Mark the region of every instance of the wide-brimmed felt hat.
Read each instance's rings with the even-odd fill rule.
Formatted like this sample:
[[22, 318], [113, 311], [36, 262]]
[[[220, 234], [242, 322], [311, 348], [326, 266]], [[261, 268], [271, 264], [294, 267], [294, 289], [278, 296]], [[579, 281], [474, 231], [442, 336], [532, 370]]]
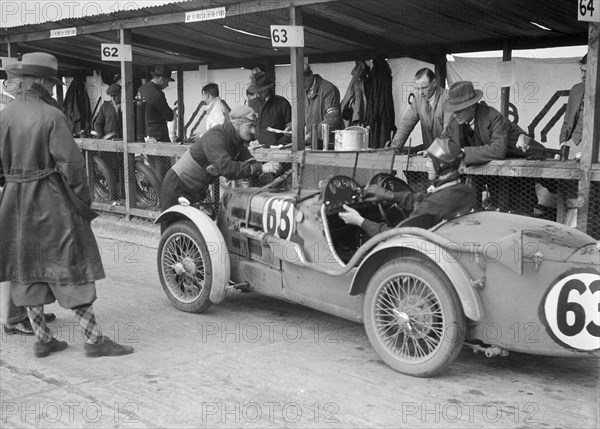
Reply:
[[167, 78], [171, 81], [175, 81], [176, 80], [171, 77], [172, 71], [172, 70], [169, 66], [163, 65], [156, 65], [152, 73], [154, 75], [163, 77]]
[[21, 62], [14, 62], [4, 66], [4, 70], [5, 70], [7, 76], [6, 79], [12, 79], [16, 77], [20, 77], [13, 71], [20, 69], [21, 65]]
[[42, 52], [33, 52], [24, 54], [20, 62], [20, 67], [13, 69], [12, 73], [16, 76], [20, 77], [25, 76], [32, 76], [46, 78], [55, 83], [59, 84], [63, 82], [57, 77], [58, 73], [58, 62], [55, 56]]
[[254, 83], [250, 83], [247, 88], [246, 90], [246, 94], [250, 94], [254, 95], [258, 93], [257, 88], [255, 84]]
[[461, 145], [452, 140], [437, 137], [434, 141], [428, 148], [427, 152], [429, 156], [437, 159], [444, 162], [449, 163], [453, 162], [456, 158], [462, 154]]
[[275, 86], [275, 83], [270, 80], [270, 79], [265, 72], [258, 72], [254, 77], [254, 83], [256, 87], [256, 91], [259, 92], [266, 90]]
[[117, 84], [113, 84], [109, 86], [106, 91], [107, 95], [111, 96], [116, 95], [121, 93], [122, 89], [121, 85]]
[[460, 81], [454, 83], [450, 88], [448, 92], [448, 99], [443, 104], [443, 110], [450, 112], [457, 112], [477, 103], [483, 96], [483, 92], [480, 90], [475, 90], [471, 81]]

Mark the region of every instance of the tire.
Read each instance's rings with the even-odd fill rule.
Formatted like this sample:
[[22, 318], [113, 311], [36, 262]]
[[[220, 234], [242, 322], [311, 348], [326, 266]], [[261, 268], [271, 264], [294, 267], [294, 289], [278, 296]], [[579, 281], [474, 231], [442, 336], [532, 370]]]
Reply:
[[194, 224], [188, 221], [180, 221], [168, 226], [161, 237], [158, 248], [157, 263], [160, 279], [164, 292], [175, 307], [181, 311], [193, 313], [200, 313], [206, 310], [211, 304], [209, 297], [212, 284], [212, 267], [207, 246], [203, 236]]
[[411, 257], [407, 257], [386, 262], [370, 281], [366, 290], [363, 313], [366, 332], [370, 342], [377, 353], [384, 362], [396, 371], [412, 376], [429, 377], [443, 372], [458, 356], [465, 338], [466, 320], [458, 297], [451, 283], [444, 274], [432, 261]]
[[94, 195], [98, 197], [100, 201], [113, 201], [117, 199], [117, 192], [118, 186], [112, 174], [110, 169], [104, 160], [98, 155], [93, 156], [94, 182], [93, 186], [94, 190]]
[[135, 166], [135, 171], [136, 191], [138, 202], [143, 206], [147, 208], [156, 207], [159, 205], [160, 188], [161, 188], [160, 182], [156, 176], [149, 167], [145, 165], [143, 161], [136, 161]]

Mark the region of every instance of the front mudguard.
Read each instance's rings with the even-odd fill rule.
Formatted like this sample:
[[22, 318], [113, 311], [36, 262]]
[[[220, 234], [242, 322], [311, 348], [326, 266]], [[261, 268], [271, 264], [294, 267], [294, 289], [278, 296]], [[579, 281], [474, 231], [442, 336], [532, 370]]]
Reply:
[[461, 302], [466, 317], [474, 321], [480, 321], [482, 317], [483, 307], [480, 296], [475, 286], [476, 282], [459, 263], [443, 256], [447, 253], [442, 247], [422, 237], [412, 236], [398, 236], [385, 241], [377, 245], [364, 259], [355, 273], [349, 293], [353, 295], [363, 292], [366, 284], [371, 277], [374, 271], [381, 263], [381, 254], [394, 248], [407, 250], [413, 254], [417, 253], [433, 261], [446, 275], [454, 287]]
[[154, 223], [171, 223], [183, 220], [189, 220], [196, 226], [203, 237], [208, 248], [212, 271], [213, 280], [209, 298], [212, 303], [217, 304], [223, 301], [226, 296], [226, 289], [229, 284], [231, 271], [229, 255], [224, 237], [213, 220], [207, 215], [200, 210], [190, 206], [182, 205], [176, 205], [161, 213]]

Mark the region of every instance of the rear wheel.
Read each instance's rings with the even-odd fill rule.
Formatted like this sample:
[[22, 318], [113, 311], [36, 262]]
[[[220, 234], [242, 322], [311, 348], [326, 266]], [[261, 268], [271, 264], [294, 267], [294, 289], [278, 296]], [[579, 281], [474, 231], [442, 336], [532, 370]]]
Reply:
[[209, 297], [212, 284], [212, 267], [207, 246], [203, 236], [194, 224], [188, 221], [182, 221], [169, 225], [162, 235], [159, 245], [157, 259], [159, 275], [164, 292], [176, 308], [184, 312], [200, 313], [206, 310], [211, 304]]
[[367, 335], [374, 349], [384, 362], [397, 371], [413, 376], [426, 377], [435, 375], [445, 370], [455, 359], [461, 350], [465, 335], [466, 321], [459, 299], [452, 285], [445, 275], [433, 262], [408, 257], [394, 260], [383, 265], [369, 283], [365, 296], [364, 309], [364, 322]]

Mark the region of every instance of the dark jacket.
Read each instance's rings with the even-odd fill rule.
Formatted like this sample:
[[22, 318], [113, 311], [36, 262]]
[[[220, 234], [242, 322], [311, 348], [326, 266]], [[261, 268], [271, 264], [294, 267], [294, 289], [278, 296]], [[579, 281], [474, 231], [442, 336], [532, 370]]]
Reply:
[[247, 178], [262, 173], [262, 165], [255, 160], [249, 151], [246, 142], [242, 140], [229, 120], [223, 124], [213, 127], [196, 140], [189, 150], [172, 168], [177, 174], [184, 185], [191, 189], [200, 189], [205, 188], [212, 182], [215, 177], [222, 176], [231, 179]]
[[274, 133], [267, 131], [267, 127], [283, 130], [291, 123], [291, 106], [287, 99], [272, 93], [266, 101], [261, 100], [257, 98], [249, 101], [248, 105], [254, 109], [259, 116], [255, 134], [255, 139], [266, 147], [278, 144], [282, 140], [286, 140], [286, 135], [281, 133]]
[[[408, 218], [411, 218], [426, 214], [434, 215], [433, 224], [434, 225], [444, 220], [450, 219], [458, 215], [467, 213], [477, 206], [476, 193], [472, 187], [463, 183], [447, 184], [447, 187], [443, 185], [433, 192], [429, 194], [419, 203], [415, 202], [420, 199], [419, 195], [404, 191], [405, 199], [399, 203], [400, 207], [405, 208], [410, 210], [414, 204], [414, 209]], [[391, 229], [386, 223], [378, 223], [365, 219], [361, 226], [369, 236], [373, 236], [381, 232]]]
[[528, 156], [515, 147], [520, 134], [526, 134], [524, 130], [506, 119], [500, 112], [483, 102], [479, 102], [476, 107], [476, 112], [474, 120], [474, 137], [469, 137], [468, 124], [459, 125], [454, 115], [450, 119], [448, 125], [442, 134], [441, 138], [449, 138], [461, 144], [465, 151], [465, 164], [470, 165], [486, 163], [492, 160], [510, 158]]
[[89, 220], [85, 220], [76, 210], [59, 175], [51, 172], [57, 169], [63, 174], [70, 188], [82, 204], [90, 206], [90, 193], [86, 180], [84, 160], [72, 136], [71, 130], [65, 116], [60, 110], [43, 100], [52, 98], [42, 87], [18, 93], [13, 102], [3, 110], [0, 116], [0, 178], [5, 177], [6, 184], [0, 197], [0, 281], [14, 281], [22, 283], [41, 282], [60, 284], [81, 284], [104, 278], [104, 273], [98, 247], [91, 229]]
[[115, 137], [122, 138], [122, 114], [116, 112], [112, 101], [105, 101], [101, 107], [94, 123], [94, 130], [102, 137], [110, 133], [115, 133]]
[[368, 67], [363, 59], [355, 62], [356, 64], [351, 73], [352, 77], [351, 81], [341, 102], [342, 118], [348, 121], [349, 125], [362, 125], [365, 119], [367, 101], [365, 93], [365, 81], [368, 71]]
[[90, 100], [87, 92], [86, 85], [85, 75], [78, 73], [72, 81], [67, 90], [63, 104], [64, 113], [70, 125], [71, 135], [80, 135], [82, 131], [88, 134], [91, 128], [92, 114], [90, 104]]
[[390, 140], [392, 131], [396, 131], [394, 106], [392, 90], [392, 77], [391, 70], [387, 62], [384, 58], [378, 57], [373, 60], [373, 66], [366, 79], [365, 86], [367, 105], [364, 126], [369, 126], [370, 147], [375, 148], [383, 148], [386, 142]]
[[577, 127], [578, 120], [580, 115], [580, 108], [582, 100], [584, 96], [585, 84], [582, 82], [573, 86], [569, 94], [569, 96], [563, 122], [560, 133], [559, 142], [562, 143], [572, 138], [575, 144], [577, 145], [581, 142], [582, 134], [582, 128]]
[[140, 87], [139, 93], [146, 102], [146, 110], [145, 114], [146, 128], [146, 135], [153, 137], [157, 140], [163, 142], [170, 142], [167, 122], [173, 120], [174, 116], [173, 110], [169, 107], [164, 93], [153, 81], [149, 81]]
[[[312, 124], [317, 124], [328, 123], [331, 131], [336, 130], [344, 129], [344, 123], [341, 116], [340, 105], [340, 94], [338, 89], [335, 85], [328, 81], [323, 79], [319, 74], [314, 74], [314, 89], [312, 95], [308, 96], [305, 108], [306, 112], [306, 125], [309, 132]], [[320, 125], [317, 130], [318, 134], [321, 135]]]

